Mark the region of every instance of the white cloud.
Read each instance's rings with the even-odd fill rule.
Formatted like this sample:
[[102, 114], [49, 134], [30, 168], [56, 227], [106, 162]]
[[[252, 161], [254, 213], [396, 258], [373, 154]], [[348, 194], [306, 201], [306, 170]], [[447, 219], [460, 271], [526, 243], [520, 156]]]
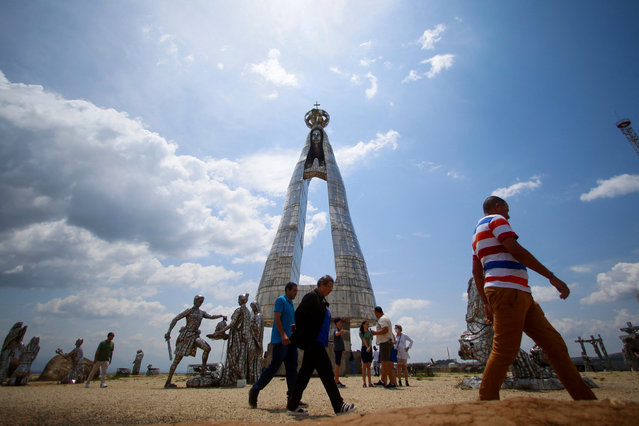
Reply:
[[[3, 147], [14, 147], [5, 151], [1, 172], [5, 178], [0, 185], [4, 208], [0, 215], [0, 251], [9, 255], [0, 258], [0, 271], [11, 271], [22, 265], [23, 272], [3, 276], [2, 285], [16, 285], [49, 287], [79, 285], [95, 273], [106, 273], [109, 263], [134, 263], [167, 256], [178, 258], [205, 256], [211, 253], [257, 259], [263, 258], [272, 241], [276, 219], [263, 213], [272, 201], [237, 185], [244, 180], [236, 163], [226, 160], [201, 160], [194, 157], [176, 155], [177, 145], [145, 129], [140, 122], [112, 109], [103, 109], [82, 100], [66, 100], [35, 85], [12, 84], [0, 73], [0, 119], [3, 123]], [[109, 259], [105, 253], [119, 252], [128, 254], [128, 259]], [[288, 164], [294, 164], [298, 152]]]
[[268, 55], [268, 59], [257, 64], [251, 64], [249, 67], [251, 71], [260, 75], [268, 81], [278, 86], [282, 86], [299, 87], [300, 85], [297, 78], [294, 74], [289, 73], [283, 68], [278, 59], [280, 55], [279, 49], [271, 49]]
[[278, 98], [279, 96], [278, 92], [273, 92], [265, 96], [265, 99], [268, 100], [273, 100]]
[[532, 177], [530, 181], [524, 182], [519, 182], [512, 185], [508, 187], [499, 188], [493, 191], [492, 195], [498, 196], [502, 198], [506, 198], [521, 194], [522, 192], [537, 189], [541, 185], [541, 181], [539, 177]]
[[[534, 298], [537, 302], [545, 302], [560, 301], [560, 295], [556, 288], [549, 284], [542, 286], [531, 286], [531, 290]], [[571, 291], [578, 287], [578, 284], [570, 284], [569, 287]]]
[[[330, 71], [343, 77], [348, 78], [351, 84], [356, 85], [361, 85], [362, 83], [361, 79], [362, 77], [361, 75], [354, 73], [350, 73], [342, 70], [336, 67], [330, 67]], [[363, 77], [368, 79], [371, 85], [370, 87], [365, 90], [365, 94], [367, 99], [371, 99], [377, 94], [378, 90], [378, 78], [370, 72], [363, 76]]]
[[364, 47], [368, 48], [371, 47], [372, 43], [371, 40], [369, 40], [360, 44], [360, 47]]
[[104, 288], [96, 288], [89, 290], [83, 290], [63, 298], [56, 298], [44, 303], [37, 303], [35, 312], [39, 314], [45, 314], [58, 317], [91, 319], [96, 318], [143, 317], [150, 321], [149, 316], [163, 315], [166, 309], [158, 302], [150, 302], [121, 290], [115, 290]]
[[618, 311], [617, 310], [617, 314], [614, 320], [614, 326], [618, 328], [627, 327], [627, 322], [630, 322], [636, 325], [639, 323], [639, 313], [635, 311], [636, 312], [631, 312], [626, 309], [622, 309]]
[[581, 300], [581, 304], [593, 304], [618, 301], [639, 296], [639, 263], [631, 263], [619, 262], [608, 272], [597, 274], [597, 282], [598, 290]]
[[598, 186], [592, 189], [587, 193], [581, 195], [580, 200], [585, 202], [594, 200], [600, 198], [611, 198], [639, 191], [639, 175], [622, 174], [606, 180], [602, 179], [597, 180]]
[[378, 80], [376, 76], [374, 76], [371, 72], [367, 73], [365, 77], [367, 77], [371, 83], [371, 87], [365, 90], [365, 92], [367, 99], [371, 99], [377, 94], [378, 90]]
[[441, 55], [436, 55], [428, 59], [421, 61], [422, 64], [430, 64], [431, 69], [424, 74], [427, 77], [431, 79], [433, 78], [443, 70], [452, 67], [455, 54], [439, 54]]
[[178, 66], [192, 64], [195, 60], [195, 56], [191, 53], [183, 54], [180, 50], [180, 43], [175, 35], [167, 33], [162, 30], [149, 27], [144, 27], [142, 31], [147, 39], [156, 39], [158, 50], [158, 59], [155, 65], [166, 65], [168, 64]]
[[223, 63], [219, 63], [218, 62], [217, 67], [219, 70], [223, 70], [224, 69], [224, 65]]
[[390, 309], [385, 309], [385, 313], [389, 315], [390, 318], [397, 317], [401, 314], [406, 314], [412, 311], [422, 311], [429, 306], [432, 302], [428, 300], [405, 298], [401, 298], [403, 299], [398, 299], [392, 302]]
[[441, 41], [441, 34], [445, 31], [446, 27], [444, 24], [437, 24], [434, 28], [425, 30], [421, 37], [420, 37], [418, 41], [421, 45], [421, 49], [425, 49], [429, 50], [434, 49], [435, 43]]
[[398, 145], [397, 141], [400, 135], [400, 134], [392, 129], [385, 133], [386, 134], [377, 133], [375, 139], [365, 143], [361, 141], [354, 146], [346, 147], [335, 150], [335, 155], [339, 165], [342, 166], [349, 166], [358, 162], [362, 159], [383, 149], [389, 147], [394, 151]]
[[365, 58], [361, 58], [359, 62], [361, 66], [367, 67], [368, 66], [372, 64], [377, 60], [375, 59]]
[[[422, 161], [417, 163], [417, 167], [422, 170], [426, 172], [431, 173], [442, 171], [446, 166], [429, 161]], [[465, 177], [461, 174], [452, 170], [446, 171], [446, 176], [455, 179], [461, 179]]]
[[328, 216], [327, 212], [318, 212], [320, 213], [313, 214], [309, 221], [308, 219], [305, 224], [304, 241], [304, 247], [308, 247], [322, 230], [326, 229], [326, 225], [328, 224]]
[[410, 70], [408, 75], [403, 79], [401, 83], [403, 84], [411, 81], [415, 81], [419, 80], [423, 78], [423, 76], [419, 74], [418, 73], [416, 70]]
[[573, 272], [582, 273], [587, 273], [591, 271], [592, 269], [592, 265], [575, 265], [570, 267], [570, 268]]

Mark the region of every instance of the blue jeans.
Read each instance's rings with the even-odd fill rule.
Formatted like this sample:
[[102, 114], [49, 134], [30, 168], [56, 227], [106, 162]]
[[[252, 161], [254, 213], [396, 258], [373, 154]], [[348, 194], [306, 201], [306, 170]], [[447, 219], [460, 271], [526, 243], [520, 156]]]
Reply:
[[275, 375], [284, 361], [287, 386], [289, 395], [291, 394], [297, 378], [297, 373], [298, 355], [297, 348], [292, 344], [284, 346], [282, 343], [271, 344], [273, 349], [271, 363], [265, 368], [259, 378], [252, 387], [252, 389], [259, 391], [266, 387]]

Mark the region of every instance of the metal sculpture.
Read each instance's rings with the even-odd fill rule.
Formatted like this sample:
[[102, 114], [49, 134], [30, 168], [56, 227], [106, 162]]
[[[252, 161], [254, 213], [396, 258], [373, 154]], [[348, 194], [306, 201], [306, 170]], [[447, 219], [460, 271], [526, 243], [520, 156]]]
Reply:
[[229, 337], [226, 358], [221, 381], [223, 386], [236, 385], [238, 380], [246, 380], [248, 369], [248, 349], [251, 332], [251, 315], [246, 305], [250, 294], [246, 293], [238, 296], [238, 302], [239, 306], [234, 312], [231, 317], [231, 321], [224, 331], [229, 331]]
[[144, 351], [143, 353], [142, 349], [138, 349], [134, 360], [133, 363], [132, 375], [139, 375], [140, 370], [142, 361], [144, 356]]
[[176, 342], [175, 357], [169, 371], [169, 374], [164, 388], [177, 387], [170, 382], [178, 364], [184, 356], [195, 356], [198, 348], [203, 350], [201, 371], [205, 373], [208, 356], [211, 348], [200, 336], [200, 332], [199, 328], [203, 318], [212, 319], [222, 318], [227, 319], [222, 315], [211, 315], [200, 309], [205, 297], [197, 294], [194, 298], [194, 306], [177, 315], [171, 322], [168, 330], [164, 337], [166, 341], [170, 343], [170, 334], [172, 329], [180, 319], [186, 318], [186, 325], [181, 328]]
[[627, 322], [627, 327], [620, 328], [621, 331], [627, 334], [620, 336], [623, 346], [622, 351], [625, 359], [630, 365], [632, 371], [639, 371], [639, 326], [633, 326], [631, 322]]
[[247, 383], [255, 383], [259, 377], [262, 370], [262, 359], [263, 349], [262, 345], [264, 330], [263, 317], [260, 311], [260, 307], [258, 302], [255, 301], [251, 303], [252, 315], [250, 323], [251, 337], [249, 348], [248, 372]]
[[30, 376], [30, 369], [33, 362], [37, 356], [40, 349], [39, 342], [40, 338], [36, 336], [32, 338], [28, 344], [22, 350], [19, 357], [19, 364], [18, 366], [9, 379], [8, 385], [17, 386], [24, 386], [28, 384]]
[[[468, 360], [473, 359], [485, 366], [491, 353], [494, 330], [492, 325], [487, 322], [482, 301], [475, 285], [473, 277], [468, 282], [467, 292], [468, 298], [468, 303], [466, 316], [467, 330], [463, 332], [459, 340], [460, 346], [458, 353], [461, 359]], [[563, 389], [563, 386], [549, 365], [542, 365], [536, 362], [537, 359], [546, 359], [539, 347], [533, 349], [536, 355], [532, 356], [520, 349], [518, 354], [511, 367], [513, 376], [505, 380], [504, 384], [505, 388], [540, 390]], [[477, 377], [463, 380], [461, 385], [476, 388], [482, 380]]]
[[13, 360], [18, 358], [23, 347], [22, 341], [27, 330], [27, 326], [23, 326], [23, 322], [16, 322], [12, 327], [5, 338], [0, 355], [0, 384], [4, 383], [8, 376], [12, 361]]
[[262, 308], [265, 326], [271, 327], [273, 323], [273, 306], [288, 281], [299, 282], [303, 245], [309, 182], [314, 177], [325, 180], [327, 184], [331, 229], [336, 270], [335, 290], [328, 297], [332, 314], [344, 318], [346, 323], [358, 324], [365, 319], [374, 322], [372, 310], [376, 304], [364, 258], [357, 239], [351, 219], [344, 184], [333, 151], [324, 128], [329, 124], [330, 116], [315, 103], [315, 108], [306, 113], [304, 120], [310, 130], [289, 184], [284, 209], [277, 233], [265, 265], [258, 289], [256, 300]]
[[84, 382], [85, 376], [85, 367], [83, 351], [81, 347], [83, 340], [82, 338], [78, 338], [75, 343], [75, 348], [70, 352], [65, 354], [59, 347], [55, 352], [64, 358], [70, 361], [72, 365], [69, 371], [61, 381], [62, 384], [71, 384]]

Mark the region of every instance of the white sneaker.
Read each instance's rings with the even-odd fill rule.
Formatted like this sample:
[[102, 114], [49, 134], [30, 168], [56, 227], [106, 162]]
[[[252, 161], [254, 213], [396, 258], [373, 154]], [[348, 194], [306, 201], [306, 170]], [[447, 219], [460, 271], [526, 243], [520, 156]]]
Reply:
[[109, 386], [105, 384], [101, 384], [100, 387], [101, 388], [105, 388]]
[[343, 403], [341, 408], [338, 412], [334, 413], [337, 415], [341, 415], [353, 412], [357, 410], [356, 406], [352, 403], [351, 404]]
[[307, 410], [303, 408], [298, 406], [295, 410], [287, 410], [287, 414], [293, 416], [308, 416], [309, 414]]

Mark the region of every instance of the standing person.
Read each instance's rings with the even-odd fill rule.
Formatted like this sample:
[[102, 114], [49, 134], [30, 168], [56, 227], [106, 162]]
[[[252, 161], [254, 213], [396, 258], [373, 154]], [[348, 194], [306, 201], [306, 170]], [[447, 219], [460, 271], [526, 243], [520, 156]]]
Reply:
[[398, 386], [402, 386], [401, 373], [403, 370], [405, 379], [406, 386], [410, 386], [408, 380], [408, 376], [407, 361], [410, 357], [408, 353], [413, 344], [413, 340], [407, 335], [402, 333], [402, 326], [397, 323], [394, 327], [396, 335], [396, 339], [395, 348], [397, 352], [397, 376], [399, 380]]
[[360, 329], [359, 336], [362, 342], [361, 351], [362, 367], [362, 371], [363, 387], [366, 387], [366, 378], [368, 378], [368, 386], [373, 387], [371, 376], [371, 361], [373, 360], [372, 343], [373, 336], [369, 328], [369, 324], [367, 320], [365, 320], [360, 324]]
[[342, 336], [347, 331], [342, 329], [343, 323], [340, 317], [334, 319], [335, 329], [333, 333], [334, 340], [333, 341], [333, 346], [335, 363], [334, 370], [334, 380], [338, 388], [345, 388], [346, 386], [340, 382], [339, 377], [341, 362], [345, 349], [344, 341]]
[[[377, 347], [378, 346], [373, 346], [373, 367], [375, 376], [378, 377], [380, 376], [380, 372], [379, 351]], [[371, 334], [372, 336], [372, 331]]]
[[93, 366], [85, 384], [85, 388], [88, 388], [91, 380], [99, 367], [101, 371], [101, 388], [106, 388], [106, 376], [108, 367], [112, 360], [112, 356], [114, 349], [114, 345], [113, 340], [115, 335], [113, 332], [109, 332], [106, 340], [99, 343], [94, 356]]
[[308, 415], [308, 411], [299, 406], [300, 400], [314, 370], [316, 370], [329, 397], [335, 414], [340, 415], [356, 410], [355, 405], [344, 403], [331, 371], [331, 362], [326, 350], [329, 336], [331, 315], [326, 298], [331, 292], [334, 286], [334, 281], [331, 276], [325, 275], [318, 280], [316, 289], [306, 294], [303, 298], [295, 312], [295, 321], [296, 327], [291, 338], [292, 343], [304, 351], [303, 360], [294, 387], [287, 404], [287, 413], [291, 415]]
[[[378, 320], [376, 330], [371, 330], [371, 332], [376, 338], [376, 342], [380, 349], [381, 373], [381, 380], [375, 384], [378, 385], [382, 385], [389, 389], [393, 389], [397, 387], [393, 361], [391, 361], [391, 352], [393, 348], [394, 338], [392, 331], [392, 325], [389, 317], [383, 313], [383, 309], [379, 306], [376, 306], [373, 311]], [[388, 377], [388, 383], [385, 382]]]
[[560, 294], [560, 298], [565, 299], [569, 296], [570, 291], [567, 285], [550, 271], [527, 250], [518, 243], [518, 236], [511, 228], [509, 222], [509, 206], [504, 200], [496, 196], [490, 196], [484, 201], [483, 208], [485, 216], [478, 222], [472, 241], [473, 252], [472, 273], [478, 292], [483, 302], [487, 320], [493, 323], [494, 333], [492, 350], [484, 371], [479, 393], [479, 400], [498, 400], [500, 388], [506, 376], [509, 366], [515, 359], [519, 350], [523, 331], [540, 346], [546, 355], [553, 369], [568, 392], [574, 400], [595, 400], [596, 396], [584, 382], [576, 367], [570, 358], [566, 345], [561, 336], [547, 320], [541, 307], [533, 300], [528, 282], [527, 267], [547, 278]]
[[296, 347], [291, 344], [290, 337], [295, 324], [295, 310], [293, 302], [298, 292], [298, 288], [297, 284], [293, 282], [288, 282], [285, 287], [285, 294], [277, 298], [274, 305], [274, 326], [271, 333], [272, 356], [272, 360], [249, 391], [249, 406], [256, 409], [259, 392], [267, 386], [277, 372], [283, 362], [285, 366], [287, 389], [288, 387], [287, 395], [291, 395], [297, 376], [298, 355]]

